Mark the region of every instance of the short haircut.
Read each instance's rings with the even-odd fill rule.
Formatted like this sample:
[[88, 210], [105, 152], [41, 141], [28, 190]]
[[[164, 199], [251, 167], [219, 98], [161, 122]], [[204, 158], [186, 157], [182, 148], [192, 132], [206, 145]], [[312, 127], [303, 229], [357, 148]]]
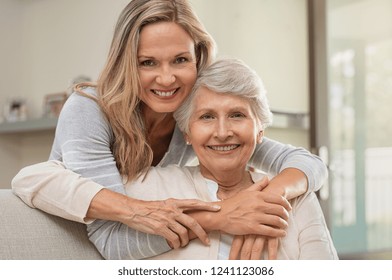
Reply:
[[248, 66], [241, 60], [232, 58], [224, 58], [216, 61], [201, 72], [190, 94], [179, 108], [175, 111], [174, 116], [181, 131], [189, 134], [189, 122], [194, 110], [194, 101], [199, 89], [203, 87], [207, 88], [212, 91], [220, 94], [236, 96], [240, 97], [248, 101], [251, 107], [253, 113], [256, 118], [260, 130], [263, 130], [272, 123], [272, 114], [270, 110], [264, 86], [260, 78], [255, 71]]

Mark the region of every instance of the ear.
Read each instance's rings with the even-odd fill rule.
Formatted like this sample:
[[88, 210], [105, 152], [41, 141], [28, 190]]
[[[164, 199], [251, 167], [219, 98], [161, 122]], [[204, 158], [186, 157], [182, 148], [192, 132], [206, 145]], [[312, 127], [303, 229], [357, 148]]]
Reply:
[[262, 141], [264, 133], [263, 131], [259, 131], [258, 135], [257, 136], [257, 142], [259, 145]]
[[191, 145], [190, 137], [186, 134], [184, 132], [184, 138], [186, 142], [187, 145]]

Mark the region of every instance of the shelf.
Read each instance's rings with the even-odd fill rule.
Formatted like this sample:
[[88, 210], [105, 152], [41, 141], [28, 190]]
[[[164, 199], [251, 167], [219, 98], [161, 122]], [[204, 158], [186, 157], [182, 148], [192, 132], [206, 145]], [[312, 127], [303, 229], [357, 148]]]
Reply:
[[43, 118], [39, 119], [33, 119], [24, 121], [10, 122], [6, 122], [0, 123], [0, 134], [11, 134], [20, 133], [33, 132], [49, 130], [55, 130], [57, 123], [57, 118]]
[[308, 130], [309, 128], [309, 115], [306, 113], [301, 113], [285, 112], [281, 111], [271, 110], [273, 114], [273, 120], [271, 128], [297, 129], [302, 130]]
[[[10, 134], [32, 132], [50, 130], [55, 130], [57, 123], [57, 118], [42, 118], [40, 119], [34, 119], [25, 121], [13, 122], [6, 122], [0, 123], [0, 134]], [[309, 129], [309, 119], [308, 114], [304, 113], [292, 113], [276, 111], [272, 111], [274, 116], [273, 121], [271, 128], [288, 128], [305, 130]]]

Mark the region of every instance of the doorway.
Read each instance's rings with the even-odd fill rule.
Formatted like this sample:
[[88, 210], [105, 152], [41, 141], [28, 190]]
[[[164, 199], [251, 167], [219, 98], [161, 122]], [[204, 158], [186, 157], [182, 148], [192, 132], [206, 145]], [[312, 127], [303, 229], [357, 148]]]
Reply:
[[[392, 252], [392, 166], [392, 0], [327, 0], [325, 1], [310, 1], [310, 18], [318, 29], [312, 31], [314, 36], [316, 31], [325, 33], [323, 37], [311, 38], [324, 40], [324, 48], [319, 46], [320, 40], [313, 44], [313, 66], [316, 73], [314, 77], [313, 92], [314, 121], [312, 145], [325, 159], [329, 167], [329, 182], [324, 186], [319, 195], [335, 245], [341, 258], [385, 258], [385, 252]], [[322, 14], [323, 17], [315, 18], [315, 13]]]

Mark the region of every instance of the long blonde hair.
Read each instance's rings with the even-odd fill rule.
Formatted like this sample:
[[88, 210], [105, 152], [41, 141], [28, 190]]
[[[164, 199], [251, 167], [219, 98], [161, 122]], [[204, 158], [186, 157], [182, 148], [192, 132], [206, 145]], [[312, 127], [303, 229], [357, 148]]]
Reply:
[[[153, 152], [147, 141], [144, 120], [140, 110], [140, 100], [139, 96], [140, 86], [137, 55], [140, 31], [145, 25], [162, 21], [174, 22], [180, 25], [189, 33], [195, 44], [195, 52], [197, 60], [197, 68], [199, 72], [211, 63], [215, 55], [215, 43], [197, 17], [189, 3], [185, 0], [133, 0], [125, 7], [120, 15], [117, 23], [106, 63], [97, 82], [97, 101], [107, 118], [112, 128], [114, 135], [114, 141], [111, 148], [121, 175], [125, 175], [131, 180], [147, 170], [152, 163], [153, 157]], [[76, 90], [81, 92], [81, 86]]]

